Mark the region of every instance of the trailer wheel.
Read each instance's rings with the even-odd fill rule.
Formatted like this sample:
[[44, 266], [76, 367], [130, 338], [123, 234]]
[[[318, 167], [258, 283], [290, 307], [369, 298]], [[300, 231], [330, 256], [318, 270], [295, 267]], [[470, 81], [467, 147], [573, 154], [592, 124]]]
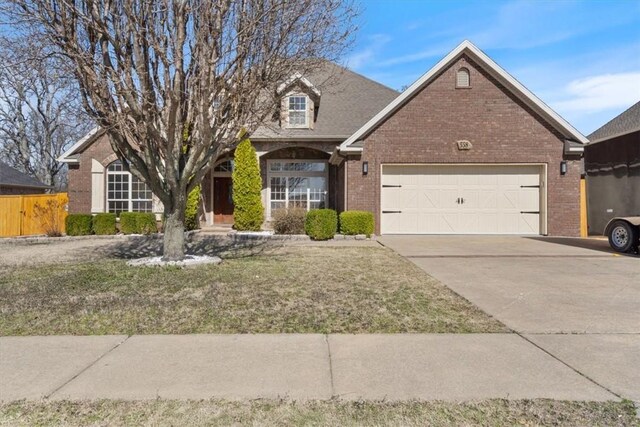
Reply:
[[638, 228], [623, 220], [617, 220], [609, 228], [608, 236], [609, 244], [615, 251], [625, 253], [637, 248], [638, 243]]

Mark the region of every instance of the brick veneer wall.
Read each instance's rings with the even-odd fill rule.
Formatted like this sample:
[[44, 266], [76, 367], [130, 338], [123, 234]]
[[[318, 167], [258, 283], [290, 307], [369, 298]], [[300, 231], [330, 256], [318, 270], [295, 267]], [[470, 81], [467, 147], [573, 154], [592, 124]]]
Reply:
[[[99, 137], [79, 155], [80, 164], [70, 164], [68, 177], [69, 213], [91, 213], [91, 186], [92, 182], [91, 171], [92, 159], [96, 159], [105, 167], [116, 159], [106, 134]], [[328, 159], [332, 151], [339, 144], [335, 142], [312, 142], [266, 141], [257, 141], [252, 143], [258, 152], [269, 152], [262, 157], [260, 164], [263, 182], [263, 188], [266, 188], [266, 159], [271, 158], [294, 159]], [[209, 183], [211, 178], [208, 174], [204, 179], [203, 192], [205, 196], [205, 205], [209, 212], [213, 209], [212, 202], [209, 197], [210, 193]], [[335, 167], [330, 165], [329, 176], [329, 205], [334, 207], [335, 203], [333, 191], [335, 176]]]
[[[548, 235], [579, 236], [579, 193], [580, 163], [578, 159], [568, 159], [568, 173], [560, 176], [560, 163], [563, 159], [563, 137], [538, 115], [527, 107], [468, 57], [463, 56], [418, 93], [413, 98], [366, 137], [362, 155], [349, 158], [346, 165], [348, 186], [346, 195], [347, 209], [361, 209], [374, 212], [376, 219], [376, 232], [380, 234], [380, 183], [381, 165], [385, 163], [544, 163], [548, 165], [547, 179]], [[455, 88], [456, 71], [461, 67], [469, 68], [471, 88]], [[457, 140], [469, 140], [474, 147], [468, 151], [459, 151], [456, 144]], [[362, 161], [369, 161], [369, 175], [362, 176]]]
[[69, 213], [91, 213], [91, 190], [92, 178], [91, 173], [92, 159], [97, 159], [105, 168], [110, 163], [115, 160], [115, 155], [110, 145], [107, 134], [103, 134], [94, 142], [85, 149], [79, 156], [80, 164], [69, 164], [68, 181]]

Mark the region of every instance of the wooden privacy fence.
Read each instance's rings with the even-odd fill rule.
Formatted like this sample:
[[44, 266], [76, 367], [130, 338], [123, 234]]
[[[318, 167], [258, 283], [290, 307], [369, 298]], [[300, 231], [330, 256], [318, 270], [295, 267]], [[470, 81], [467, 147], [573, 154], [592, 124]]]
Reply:
[[53, 228], [57, 228], [60, 233], [65, 233], [65, 219], [67, 215], [66, 208], [68, 201], [67, 193], [59, 193], [55, 194], [20, 195], [10, 196], [0, 196], [0, 237], [8, 237], [46, 234]]

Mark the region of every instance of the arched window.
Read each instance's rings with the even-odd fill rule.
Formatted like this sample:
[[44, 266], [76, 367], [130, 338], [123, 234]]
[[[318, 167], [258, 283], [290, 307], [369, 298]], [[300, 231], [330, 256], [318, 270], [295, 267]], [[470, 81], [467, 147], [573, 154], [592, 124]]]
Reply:
[[469, 71], [468, 69], [463, 67], [464, 68], [460, 68], [457, 72], [456, 79], [456, 87], [470, 87], [470, 76]]
[[107, 169], [107, 211], [118, 215], [122, 212], [152, 212], [152, 193], [148, 185], [136, 176], [125, 170], [121, 162], [118, 160], [110, 164]]

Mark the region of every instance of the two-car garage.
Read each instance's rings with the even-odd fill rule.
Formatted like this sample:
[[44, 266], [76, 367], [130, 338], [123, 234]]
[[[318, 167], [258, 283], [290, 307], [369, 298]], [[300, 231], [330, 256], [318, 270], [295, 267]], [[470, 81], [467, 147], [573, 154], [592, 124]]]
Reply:
[[546, 167], [542, 164], [491, 164], [485, 165], [463, 164], [386, 164], [382, 166], [381, 191], [381, 234], [546, 234], [546, 191], [545, 187]]

